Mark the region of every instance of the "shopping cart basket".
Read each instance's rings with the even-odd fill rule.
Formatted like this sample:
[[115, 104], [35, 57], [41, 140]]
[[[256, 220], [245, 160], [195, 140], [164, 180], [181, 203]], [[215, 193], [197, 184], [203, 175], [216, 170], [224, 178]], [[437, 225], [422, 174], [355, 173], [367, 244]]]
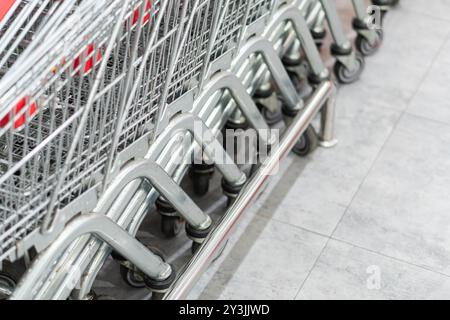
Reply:
[[[152, 203], [159, 194], [187, 221], [187, 233], [195, 243], [203, 244], [189, 265], [198, 275], [217, 246], [226, 236], [242, 210], [254, 196], [271, 168], [292, 146], [321, 109], [323, 122], [320, 136], [324, 145], [333, 145], [332, 125], [333, 109], [331, 102], [322, 108], [333, 90], [297, 3], [258, 0], [250, 1], [178, 1], [149, 3], [145, 1], [85, 1], [70, 5], [64, 1], [22, 1], [16, 8], [43, 20], [34, 27], [24, 27], [31, 41], [14, 56], [0, 82], [1, 116], [8, 117], [0, 132], [5, 146], [18, 148], [5, 150], [5, 168], [0, 179], [2, 204], [1, 260], [13, 261], [25, 256], [32, 247], [38, 254], [13, 294], [13, 298], [64, 298], [70, 295], [81, 298], [87, 295], [99, 269], [112, 250], [145, 274], [145, 284], [155, 292], [165, 292], [174, 281], [174, 269], [159, 256], [135, 240], [134, 235]], [[268, 70], [286, 102], [286, 112], [293, 120], [279, 147], [274, 148], [259, 172], [245, 185], [246, 177], [227, 155], [221, 162], [214, 153], [222, 148], [216, 138], [206, 142], [193, 130], [196, 122], [213, 137], [237, 109], [256, 130], [267, 128], [249, 93], [261, 84]], [[194, 135], [195, 141], [183, 155], [190, 159], [196, 147], [200, 146], [223, 174], [228, 197], [237, 198], [222, 222], [211, 232], [211, 221], [177, 185], [191, 162], [176, 163], [173, 158], [177, 138]], [[316, 89], [315, 93], [304, 106], [281, 63], [278, 34], [284, 32], [286, 23], [293, 27], [295, 35], [305, 42]], [[172, 288], [186, 292], [185, 277], [195, 280], [188, 268]], [[18, 21], [20, 13], [10, 15], [5, 27]], [[267, 146], [273, 145], [272, 137], [260, 137]], [[20, 126], [15, 123], [24, 117]]]

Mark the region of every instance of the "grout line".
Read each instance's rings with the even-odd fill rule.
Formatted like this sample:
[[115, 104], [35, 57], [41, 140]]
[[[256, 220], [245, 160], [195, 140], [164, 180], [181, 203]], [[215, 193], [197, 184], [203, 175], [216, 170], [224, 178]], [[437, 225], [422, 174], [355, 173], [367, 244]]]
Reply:
[[399, 262], [413, 267], [420, 268], [420, 269], [440, 275], [450, 279], [450, 274], [446, 274], [446, 273], [434, 270], [425, 266], [416, 264], [412, 262], [399, 258], [390, 255], [374, 250], [370, 249], [360, 245], [357, 245], [348, 241], [337, 238], [331, 237], [330, 240], [336, 241], [368, 252]]
[[[403, 118], [410, 106], [412, 101], [417, 95], [423, 83], [431, 71], [432, 67], [435, 63], [436, 59], [441, 53], [448, 40], [448, 38], [450, 31], [448, 31], [445, 37], [446, 40], [442, 43], [437, 52], [433, 57], [430, 64], [428, 68], [424, 74], [421, 80], [418, 84], [416, 89], [409, 99], [407, 99], [406, 107], [402, 112], [401, 110], [397, 120], [394, 124], [389, 134], [382, 145], [374, 159], [369, 169], [359, 185], [353, 196], [331, 234], [327, 241], [325, 245], [320, 252], [315, 261], [308, 274], [302, 283], [295, 297], [296, 298], [298, 297], [307, 280], [308, 280], [312, 272], [316, 266], [324, 251], [327, 247], [331, 239], [335, 240], [334, 235], [339, 226], [348, 212], [350, 208], [360, 191], [363, 185], [372, 171], [377, 161], [380, 157], [386, 145], [393, 135], [396, 130], [398, 125]], [[406, 263], [437, 274], [441, 274], [441, 273], [431, 270], [425, 268], [399, 259], [395, 259], [398, 261], [401, 261]], [[450, 278], [450, 276], [443, 274], [442, 275]], [[372, 251], [377, 254], [384, 255], [383, 254]], [[347, 243], [352, 245], [356, 246], [351, 243]], [[387, 257], [389, 256], [383, 255]], [[393, 257], [389, 257], [393, 259]]]
[[426, 71], [422, 77], [414, 93], [409, 99], [406, 107], [403, 113], [408, 112], [408, 110], [412, 102], [419, 92], [427, 78], [430, 74], [432, 70], [432, 67], [435, 65], [436, 61], [443, 51], [450, 39], [449, 37], [450, 35], [450, 29], [446, 34], [444, 38], [445, 39], [440, 46], [437, 51], [433, 56], [429, 65]]
[[304, 232], [311, 233], [318, 236], [328, 239], [332, 238], [331, 237], [330, 235], [327, 235], [301, 226], [289, 223], [285, 221], [280, 220], [277, 218], [270, 218], [264, 217], [265, 219], [269, 219], [270, 221], [274, 221], [278, 223], [285, 224], [283, 225], [289, 226]]
[[435, 119], [433, 119], [423, 115], [419, 115], [414, 113], [408, 112], [410, 111], [405, 111], [404, 113], [409, 116], [417, 118], [421, 120], [425, 120], [437, 124], [444, 126], [450, 127], [450, 122], [443, 121]]
[[327, 238], [327, 240], [325, 244], [319, 253], [309, 271], [308, 272], [307, 276], [305, 278], [302, 282], [294, 298], [296, 300], [304, 286], [306, 282], [309, 278], [312, 272], [315, 268], [320, 258], [322, 257], [323, 253], [328, 246], [329, 241], [330, 243], [331, 238]]
[[417, 95], [423, 83], [426, 79], [430, 73], [433, 65], [447, 43], [450, 32], [449, 30], [445, 37], [446, 39], [441, 45], [431, 60], [430, 65], [427, 70], [422, 77], [420, 82], [418, 84], [416, 89], [409, 99], [407, 99], [406, 108], [402, 111], [400, 111], [399, 117], [392, 127], [391, 131], [376, 155], [369, 169], [359, 185], [343, 214], [339, 220], [337, 224], [330, 237], [332, 238], [344, 218], [347, 214], [349, 209], [353, 203], [361, 189], [362, 186], [365, 182], [372, 171], [376, 163], [380, 157], [388, 142], [391, 138], [396, 130], [399, 123], [404, 117], [412, 102]]

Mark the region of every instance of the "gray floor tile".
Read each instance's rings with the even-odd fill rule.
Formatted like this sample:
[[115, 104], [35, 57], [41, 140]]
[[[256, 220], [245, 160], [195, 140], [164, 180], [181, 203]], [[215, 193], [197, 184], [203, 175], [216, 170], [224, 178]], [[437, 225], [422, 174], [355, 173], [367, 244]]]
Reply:
[[442, 124], [405, 114], [396, 130], [388, 142], [336, 231], [334, 236], [347, 242], [441, 272], [450, 274], [450, 250], [448, 246], [450, 242], [450, 205], [448, 194], [450, 186], [450, 149], [447, 144], [450, 139], [450, 127]]
[[343, 90], [339, 93], [337, 101], [337, 136], [340, 142], [334, 149], [319, 149], [306, 160], [291, 156], [289, 168], [280, 180], [281, 181], [261, 208], [260, 214], [326, 235], [330, 235], [358, 189], [362, 179], [366, 176], [372, 164], [400, 116], [400, 112], [388, 109], [367, 108], [363, 99], [348, 99], [347, 97], [358, 91], [357, 86], [350, 90]]
[[240, 238], [202, 293], [199, 298], [218, 299], [293, 299], [298, 291], [302, 282], [307, 276], [316, 259], [326, 243], [326, 238], [282, 223], [255, 216], [245, 231], [245, 236]]
[[385, 23], [385, 40], [379, 53], [375, 56], [367, 59], [367, 66], [361, 78], [361, 82], [369, 88], [377, 88], [381, 91], [386, 90], [389, 92], [396, 89], [400, 97], [408, 98], [408, 93], [412, 98], [412, 93], [416, 91], [431, 65], [433, 60], [441, 48], [450, 30], [450, 23], [445, 21], [422, 15], [414, 12], [398, 10], [394, 10], [387, 17]]
[[408, 112], [417, 115], [431, 119], [445, 122], [450, 124], [450, 110], [448, 102], [450, 101], [450, 92], [449, 88], [450, 78], [450, 71], [445, 66], [450, 66], [450, 38], [448, 38], [439, 55], [434, 62], [432, 67], [417, 93], [414, 97], [408, 109]]
[[450, 0], [433, 0], [430, 6], [430, 0], [408, 0], [406, 1], [401, 1], [398, 10], [403, 11], [407, 10], [437, 18], [446, 20], [450, 20], [448, 13], [450, 9]]
[[448, 299], [450, 295], [450, 278], [424, 269], [347, 244], [331, 240], [323, 252], [310, 276], [306, 281], [296, 299]]

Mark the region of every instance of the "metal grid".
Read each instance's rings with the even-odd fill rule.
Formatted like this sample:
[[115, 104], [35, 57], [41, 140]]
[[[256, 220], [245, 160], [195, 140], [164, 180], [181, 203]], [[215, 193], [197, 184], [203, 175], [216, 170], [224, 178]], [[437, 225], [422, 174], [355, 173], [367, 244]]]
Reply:
[[214, 47], [210, 55], [210, 60], [213, 61], [219, 58], [231, 50], [235, 49], [239, 41], [246, 17], [248, 5], [248, 1], [244, 0], [237, 0], [235, 1], [227, 1], [221, 9], [224, 13], [216, 38]]
[[[271, 13], [274, 0], [177, 0], [165, 2], [157, 0], [83, 0], [71, 1], [49, 0], [19, 0], [0, 23], [0, 85], [0, 263], [14, 245], [35, 230], [42, 227], [43, 219], [53, 223], [57, 213], [93, 187], [104, 188], [108, 182], [108, 176], [119, 154], [145, 134], [152, 134], [161, 114], [167, 106], [189, 91], [197, 88], [210, 64], [226, 54], [237, 50], [247, 26]], [[120, 20], [119, 14], [123, 4], [127, 4], [125, 16]], [[112, 38], [114, 26], [120, 26], [116, 37]], [[110, 55], [106, 55], [106, 48], [112, 43]], [[94, 92], [93, 86], [95, 82], [99, 84]], [[15, 50], [6, 50], [6, 44]]]
[[259, 19], [266, 16], [266, 15], [270, 14], [272, 6], [273, 0], [252, 0], [249, 5], [246, 23], [246, 25], [249, 25]]
[[[0, 220], [0, 262], [17, 242], [41, 226], [44, 217], [52, 224], [58, 211], [75, 201], [90, 188], [103, 186], [118, 154], [146, 133], [151, 133], [158, 121], [158, 116], [165, 107], [188, 91], [197, 88], [208, 63], [221, 53], [235, 48], [249, 12], [260, 15], [261, 1], [255, 1], [253, 12], [245, 0], [222, 0], [170, 1], [163, 6], [161, 1], [129, 0], [125, 18], [119, 21], [119, 12], [125, 1], [87, 0], [72, 2], [22, 0], [1, 23], [0, 39], [8, 38], [10, 43], [25, 39], [13, 54], [2, 52], [1, 59], [7, 60], [0, 82]], [[117, 38], [111, 39], [113, 26], [121, 25]], [[220, 8], [227, 8], [224, 19], [219, 21]], [[109, 56], [104, 53], [110, 42], [114, 43]], [[18, 33], [9, 30], [20, 24], [23, 29]], [[99, 87], [93, 93], [93, 84], [99, 80]], [[104, 61], [106, 66], [100, 74], [100, 66]]]
[[[0, 136], [1, 151], [0, 160], [0, 257], [10, 249], [15, 243], [40, 226], [41, 220], [47, 212], [53, 193], [57, 193], [57, 209], [67, 205], [95, 183], [95, 175], [105, 162], [114, 127], [114, 100], [123, 93], [121, 84], [110, 85], [124, 69], [124, 64], [109, 62], [103, 75], [98, 74], [98, 63], [107, 57], [102, 56], [112, 31], [110, 26], [117, 24], [117, 13], [122, 5], [120, 1], [110, 2], [108, 6], [100, 6], [98, 2], [78, 1], [79, 6], [73, 8], [75, 13], [59, 25], [58, 32], [41, 35], [47, 28], [41, 25], [19, 57], [21, 66], [11, 68], [2, 78], [0, 84], [1, 117]], [[75, 148], [76, 152], [70, 160], [66, 158], [74, 141], [83, 111], [89, 113], [87, 125]], [[87, 104], [94, 79], [101, 75], [100, 91], [87, 111]], [[67, 161], [69, 170], [64, 176], [64, 182], [59, 190], [55, 190], [62, 168]], [[140, 1], [130, 1], [128, 20], [133, 20], [134, 8], [140, 5]], [[60, 4], [52, 13], [59, 17], [64, 6]], [[42, 35], [45, 45], [33, 43]], [[131, 23], [124, 23], [123, 30], [129, 30]], [[11, 17], [12, 21], [21, 18], [21, 10], [17, 17]], [[32, 76], [28, 70], [33, 70]], [[23, 5], [29, 4], [24, 0]]]

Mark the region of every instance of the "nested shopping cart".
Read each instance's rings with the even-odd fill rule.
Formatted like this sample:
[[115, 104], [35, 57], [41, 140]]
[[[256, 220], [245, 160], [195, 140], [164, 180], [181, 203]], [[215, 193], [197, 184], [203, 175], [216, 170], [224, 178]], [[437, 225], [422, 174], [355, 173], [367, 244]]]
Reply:
[[[45, 299], [84, 298], [88, 296], [97, 274], [110, 254], [121, 263], [130, 282], [148, 287], [156, 297], [182, 298], [226, 240], [233, 227], [260, 189], [275, 166], [301, 139], [315, 116], [320, 113], [322, 120], [317, 139], [325, 147], [333, 146], [334, 87], [318, 53], [303, 14], [303, 1], [249, 0], [184, 0], [162, 1], [138, 0], [86, 0], [74, 1], [39, 0], [7, 1], [0, 12], [0, 216], [0, 294], [17, 299]], [[167, 218], [165, 224], [175, 227], [181, 217], [186, 221], [186, 233], [193, 242], [194, 256], [177, 277], [174, 269], [156, 249], [144, 246], [134, 236], [155, 200]], [[198, 152], [212, 161], [222, 175], [224, 192], [230, 199], [230, 209], [216, 225], [178, 185]], [[269, 155], [251, 176], [247, 176], [224, 150], [216, 136], [226, 124], [242, 118], [257, 131], [260, 143], [270, 149]], [[252, 94], [268, 82], [281, 97], [288, 126], [278, 143], [269, 128], [252, 98]], [[298, 39], [309, 66], [308, 77], [314, 90], [305, 102], [300, 96], [281, 62], [291, 47], [292, 39]]]

